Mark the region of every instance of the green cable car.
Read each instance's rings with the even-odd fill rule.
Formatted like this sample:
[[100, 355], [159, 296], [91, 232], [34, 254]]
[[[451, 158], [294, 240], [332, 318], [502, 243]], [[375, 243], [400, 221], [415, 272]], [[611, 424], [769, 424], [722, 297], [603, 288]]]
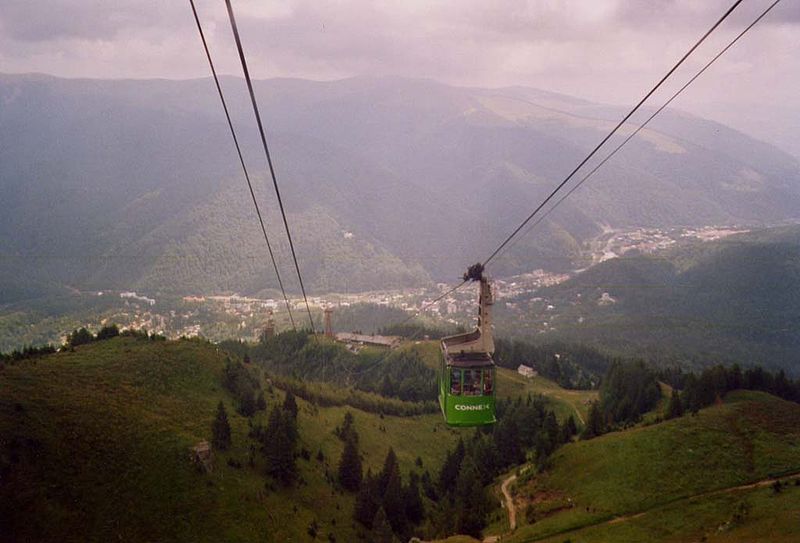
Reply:
[[441, 340], [442, 358], [439, 380], [439, 401], [446, 423], [453, 426], [477, 426], [495, 423], [495, 365], [492, 358], [494, 351], [491, 320], [492, 292], [488, 279], [482, 275], [482, 266], [471, 268], [464, 278], [480, 281], [479, 317], [477, 327], [473, 332], [445, 337]]

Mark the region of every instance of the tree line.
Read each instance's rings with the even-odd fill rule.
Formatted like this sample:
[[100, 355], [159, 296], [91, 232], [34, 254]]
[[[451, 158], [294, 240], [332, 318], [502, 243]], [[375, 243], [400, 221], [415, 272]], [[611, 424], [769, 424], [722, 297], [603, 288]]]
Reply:
[[55, 353], [61, 350], [72, 350], [78, 346], [111, 339], [118, 336], [140, 338], [152, 340], [165, 340], [164, 335], [150, 334], [145, 330], [127, 329], [121, 331], [116, 324], [104, 325], [96, 334], [85, 327], [79, 328], [67, 333], [65, 344], [60, 348], [50, 344], [39, 346], [26, 346], [21, 349], [16, 349], [10, 353], [0, 353], [0, 362], [12, 362], [39, 357]]
[[537, 345], [516, 339], [496, 338], [495, 343], [495, 351], [494, 360], [499, 366], [516, 370], [520, 364], [533, 367], [543, 376], [556, 382], [565, 389], [595, 389], [600, 380], [599, 376], [606, 372], [613, 359], [590, 347], [554, 343], [546, 345]]
[[259, 364], [272, 373], [299, 380], [325, 382], [366, 392], [372, 392], [388, 398], [395, 398], [407, 402], [435, 401], [436, 397], [436, 372], [425, 365], [418, 353], [413, 350], [394, 351], [388, 354], [371, 350], [364, 350], [356, 354], [346, 349], [343, 345], [324, 340], [313, 340], [309, 331], [286, 331], [271, 337], [264, 337], [256, 344], [239, 341], [224, 341], [219, 346], [231, 353]]
[[728, 367], [717, 365], [706, 369], [699, 374], [672, 370], [662, 374], [674, 388], [667, 410], [666, 418], [674, 418], [682, 415], [686, 412], [696, 413], [701, 409], [717, 402], [729, 392], [740, 389], [766, 392], [786, 400], [800, 403], [800, 379], [790, 380], [783, 369], [773, 373], [760, 366], [756, 366], [743, 370], [738, 364]]
[[642, 361], [626, 361], [614, 359], [600, 383], [599, 400], [590, 405], [586, 425], [581, 435], [581, 439], [590, 439], [608, 432], [622, 429], [641, 420], [642, 415], [656, 407], [661, 397], [661, 389], [655, 371]]
[[783, 370], [772, 373], [760, 366], [756, 366], [743, 370], [738, 364], [728, 367], [717, 365], [706, 369], [698, 374], [673, 367], [656, 370], [640, 361], [626, 361], [614, 360], [603, 378], [600, 388], [600, 400], [591, 405], [582, 437], [588, 439], [639, 422], [643, 414], [652, 410], [656, 407], [662, 395], [659, 380], [671, 386], [672, 390], [665, 411], [656, 420], [677, 418], [688, 412], [694, 413], [719, 401], [729, 392], [736, 390], [747, 390], [762, 391], [790, 401], [800, 403], [800, 380], [791, 380]]

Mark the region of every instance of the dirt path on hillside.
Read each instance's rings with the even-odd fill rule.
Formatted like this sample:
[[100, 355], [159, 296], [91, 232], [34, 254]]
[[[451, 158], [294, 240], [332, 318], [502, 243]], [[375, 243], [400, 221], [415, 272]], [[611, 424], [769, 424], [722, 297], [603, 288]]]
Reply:
[[509, 486], [517, 479], [517, 475], [511, 475], [501, 484], [501, 490], [504, 496], [509, 519], [509, 523], [510, 531], [513, 532], [516, 527], [516, 512], [513, 498], [509, 491]]
[[541, 536], [529, 541], [538, 541], [574, 532], [580, 531], [597, 526], [618, 524], [642, 517], [655, 510], [680, 502], [700, 498], [710, 497], [745, 490], [755, 489], [770, 486], [777, 480], [786, 481], [800, 479], [800, 471], [775, 478], [772, 477], [755, 482], [726, 488], [703, 492], [684, 497], [657, 505], [645, 510], [625, 515], [618, 516], [608, 520], [600, 521], [596, 523]]

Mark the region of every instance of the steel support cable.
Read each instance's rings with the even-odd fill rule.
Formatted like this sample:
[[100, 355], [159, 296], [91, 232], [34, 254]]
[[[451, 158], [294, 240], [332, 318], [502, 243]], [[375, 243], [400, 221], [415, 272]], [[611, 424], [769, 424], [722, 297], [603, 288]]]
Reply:
[[189, 0], [194, 17], [201, 40], [222, 105], [230, 131], [238, 156], [250, 193], [257, 215], [259, 222], [268, 250], [269, 254], [287, 309], [288, 313], [293, 329], [296, 329], [289, 301], [285, 290], [271, 245], [254, 191], [248, 171], [242, 154], [240, 146], [230, 115], [229, 111], [207, 43], [197, 11], [193, 0]]
[[736, 0], [716, 22], [713, 26], [704, 33], [701, 37], [658, 82], [619, 122], [600, 142], [543, 201], [524, 221], [507, 237], [483, 263], [484, 267], [489, 264], [496, 256], [530, 221], [548, 203], [597, 152], [661, 86], [707, 38], [739, 5], [743, 0]]
[[269, 169], [284, 225], [299, 283], [307, 311], [312, 333], [316, 331], [298, 262], [285, 211], [265, 133], [247, 64], [233, 10], [230, 0], [225, 0], [231, 26], [252, 104]]
[[[721, 50], [676, 92], [628, 136], [607, 156], [582, 178], [535, 221], [529, 225], [521, 237], [527, 235], [534, 227], [540, 223], [556, 208], [593, 175], [609, 160], [666, 108], [685, 90], [748, 32], [766, 16], [781, 0], [774, 0], [757, 18], [746, 27], [726, 46]], [[512, 242], [498, 253], [498, 257], [515, 243]]]

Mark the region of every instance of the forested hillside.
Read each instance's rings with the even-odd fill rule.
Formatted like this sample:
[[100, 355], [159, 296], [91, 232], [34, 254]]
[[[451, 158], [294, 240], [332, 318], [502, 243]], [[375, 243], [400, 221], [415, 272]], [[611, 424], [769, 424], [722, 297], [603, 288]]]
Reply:
[[[519, 301], [534, 327], [546, 318], [553, 329], [544, 336], [555, 337], [592, 344], [608, 350], [640, 356], [655, 363], [705, 367], [718, 363], [760, 364], [769, 368], [799, 369], [800, 360], [800, 227], [794, 226], [736, 235], [714, 242], [688, 244], [650, 256], [625, 257], [604, 262], [562, 284], [539, 291], [540, 301], [527, 296]], [[556, 312], [546, 311], [547, 304], [554, 305]], [[519, 333], [525, 328], [516, 323]]]
[[[482, 258], [554, 186], [620, 113], [614, 109], [532, 89], [466, 89], [423, 80], [358, 78], [324, 83], [296, 80], [271, 80], [256, 83], [308, 286], [314, 291], [353, 291], [458, 277], [466, 265]], [[0, 189], [5, 197], [0, 229], [0, 302], [62, 292], [68, 287], [84, 290], [133, 289], [180, 294], [227, 290], [249, 293], [276, 286], [211, 80], [68, 80], [36, 75], [1, 75], [0, 84]], [[536, 236], [525, 238], [495, 264], [494, 274], [502, 275], [542, 267], [555, 270], [571, 269], [582, 241], [600, 231], [601, 225], [624, 227], [772, 221], [795, 216], [800, 205], [800, 167], [792, 157], [715, 123], [676, 113], [659, 119], [543, 225]], [[224, 84], [281, 262], [288, 258], [258, 143], [240, 79], [224, 78]]]

